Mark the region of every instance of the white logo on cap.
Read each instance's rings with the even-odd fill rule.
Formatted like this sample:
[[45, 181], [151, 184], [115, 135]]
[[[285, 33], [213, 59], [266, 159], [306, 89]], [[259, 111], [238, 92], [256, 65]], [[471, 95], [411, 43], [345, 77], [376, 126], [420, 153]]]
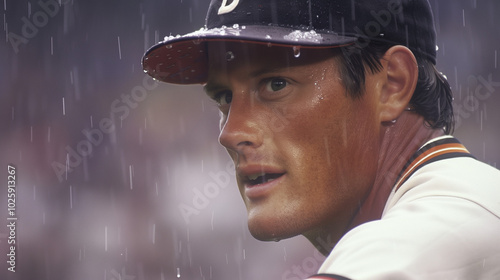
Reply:
[[231, 4], [227, 5], [226, 6], [227, 0], [223, 0], [222, 3], [221, 7], [218, 10], [218, 15], [225, 14], [233, 11], [239, 3], [239, 0], [233, 0]]

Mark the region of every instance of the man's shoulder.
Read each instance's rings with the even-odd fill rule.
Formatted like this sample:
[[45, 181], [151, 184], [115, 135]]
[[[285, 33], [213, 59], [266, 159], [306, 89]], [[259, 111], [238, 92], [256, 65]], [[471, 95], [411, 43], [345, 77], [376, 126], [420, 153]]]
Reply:
[[388, 200], [384, 214], [396, 205], [427, 197], [451, 197], [460, 198], [465, 201], [475, 203], [483, 207], [500, 218], [500, 171], [489, 165], [473, 158], [465, 157], [457, 157], [434, 162], [423, 167], [414, 173], [399, 189], [392, 193]]
[[473, 158], [465, 157], [457, 157], [434, 162], [423, 167], [413, 174], [389, 200], [389, 205], [381, 220], [369, 222], [356, 227], [345, 235], [336, 246], [321, 268], [319, 273], [333, 273], [356, 279], [470, 279], [471, 274], [477, 279], [492, 279], [500, 275], [500, 269], [497, 264], [500, 260], [500, 243], [496, 242], [500, 232], [500, 171]]

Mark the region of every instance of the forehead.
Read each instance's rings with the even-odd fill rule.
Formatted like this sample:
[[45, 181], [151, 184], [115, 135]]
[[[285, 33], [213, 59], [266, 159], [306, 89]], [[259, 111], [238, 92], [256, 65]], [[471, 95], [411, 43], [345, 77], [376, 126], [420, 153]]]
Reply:
[[262, 68], [262, 70], [279, 69], [310, 65], [323, 61], [331, 59], [338, 52], [333, 48], [305, 48], [289, 46], [269, 46], [264, 44], [235, 42], [209, 42], [208, 47], [209, 81], [215, 74], [228, 74], [238, 69], [258, 69]]

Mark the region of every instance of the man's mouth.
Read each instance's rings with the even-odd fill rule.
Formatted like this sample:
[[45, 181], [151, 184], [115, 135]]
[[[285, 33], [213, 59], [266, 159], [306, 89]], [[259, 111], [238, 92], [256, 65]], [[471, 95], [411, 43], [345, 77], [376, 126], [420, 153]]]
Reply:
[[247, 184], [250, 186], [253, 186], [267, 183], [271, 182], [285, 174], [283, 173], [261, 173], [257, 174], [253, 174], [246, 177]]

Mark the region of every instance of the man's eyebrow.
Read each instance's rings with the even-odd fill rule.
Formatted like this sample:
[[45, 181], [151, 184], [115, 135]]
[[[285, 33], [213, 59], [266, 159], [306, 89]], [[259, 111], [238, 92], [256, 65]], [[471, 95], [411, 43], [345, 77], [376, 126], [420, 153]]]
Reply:
[[276, 67], [270, 68], [264, 67], [260, 69], [250, 72], [250, 77], [254, 78], [257, 77], [264, 75], [266, 75], [271, 73], [284, 72], [287, 68], [291, 68], [288, 66], [284, 66], [286, 67]]

